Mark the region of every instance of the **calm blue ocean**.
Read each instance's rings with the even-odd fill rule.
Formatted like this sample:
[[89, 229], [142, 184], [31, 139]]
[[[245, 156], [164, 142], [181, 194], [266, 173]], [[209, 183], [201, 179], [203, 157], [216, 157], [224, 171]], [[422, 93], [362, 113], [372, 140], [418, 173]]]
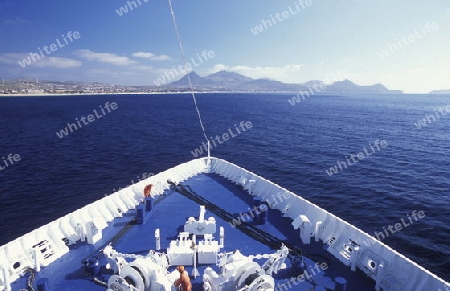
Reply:
[[[448, 281], [450, 266], [450, 115], [436, 114], [434, 110], [450, 105], [450, 96], [428, 95], [340, 96], [313, 96], [293, 106], [287, 101], [294, 95], [286, 94], [198, 94], [198, 103], [209, 136], [223, 135], [242, 121], [251, 121], [252, 128], [214, 147], [212, 154], [248, 169], [304, 197], [371, 234], [382, 232], [390, 226], [405, 220], [409, 225], [383, 239], [389, 245]], [[192, 100], [189, 95], [112, 95], [96, 96], [0, 97], [0, 165], [4, 167], [9, 154], [20, 154], [20, 160], [0, 171], [0, 245], [43, 225], [140, 179], [145, 175], [159, 172], [194, 158], [191, 152], [204, 141]], [[84, 116], [92, 115], [95, 109], [100, 117], [60, 139], [55, 133]], [[364, 160], [342, 166], [335, 175], [329, 176], [325, 171], [362, 151]], [[435, 115], [423, 128], [419, 129], [413, 124], [427, 115]], [[425, 212], [425, 217], [411, 223], [408, 218], [414, 210]], [[118, 108], [110, 112], [100, 113], [106, 102], [116, 102]], [[385, 139], [387, 146], [378, 150], [374, 143]]]

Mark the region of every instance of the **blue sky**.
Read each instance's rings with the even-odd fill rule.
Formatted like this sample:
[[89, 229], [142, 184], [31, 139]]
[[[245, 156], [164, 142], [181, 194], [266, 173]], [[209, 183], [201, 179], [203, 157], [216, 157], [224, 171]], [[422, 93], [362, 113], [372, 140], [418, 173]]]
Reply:
[[[333, 1], [297, 0], [288, 1], [234, 0], [221, 1], [215, 0], [172, 0], [188, 59], [205, 51], [214, 51], [214, 57], [206, 60], [193, 69], [203, 76], [222, 70], [234, 71], [254, 78], [268, 78], [290, 83], [300, 83], [312, 80], [331, 80], [345, 70], [349, 79], [360, 85], [382, 83], [390, 89], [403, 90], [407, 93], [423, 93], [436, 89], [450, 89], [450, 1], [387, 0], [367, 1], [337, 0]], [[8, 79], [20, 77], [61, 80], [89, 81], [128, 85], [153, 85], [155, 80], [169, 70], [181, 64], [180, 53], [167, 2], [162, 0], [134, 0], [136, 7], [131, 10], [127, 0], [65, 1], [0, 0], [0, 78]], [[18, 62], [56, 42], [57, 38], [63, 45], [41, 58], [23, 67]], [[81, 37], [69, 41], [67, 33], [78, 31]], [[120, 7], [127, 7], [128, 12], [117, 13]], [[260, 31], [255, 35], [255, 26], [260, 26]]]

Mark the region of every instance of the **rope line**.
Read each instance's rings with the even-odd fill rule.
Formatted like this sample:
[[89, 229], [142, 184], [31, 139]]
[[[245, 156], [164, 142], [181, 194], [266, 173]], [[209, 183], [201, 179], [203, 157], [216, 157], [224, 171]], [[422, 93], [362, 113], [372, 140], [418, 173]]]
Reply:
[[[202, 120], [200, 112], [197, 105], [197, 101], [195, 95], [192, 83], [190, 76], [190, 74], [186, 69], [189, 84], [190, 92], [192, 96], [198, 116], [204, 137], [206, 139], [208, 146], [208, 159], [210, 156], [210, 142], [207, 137], [206, 133]], [[186, 68], [186, 58], [180, 33], [178, 27], [176, 19], [171, 0], [168, 0], [175, 31], [176, 33], [180, 48], [182, 57], [182, 60], [184, 68]]]
[[27, 280], [27, 288], [25, 289], [20, 289], [20, 291], [35, 291], [35, 288], [33, 287], [36, 276], [36, 270], [32, 268], [28, 267], [25, 271], [25, 273], [29, 273], [29, 276]]

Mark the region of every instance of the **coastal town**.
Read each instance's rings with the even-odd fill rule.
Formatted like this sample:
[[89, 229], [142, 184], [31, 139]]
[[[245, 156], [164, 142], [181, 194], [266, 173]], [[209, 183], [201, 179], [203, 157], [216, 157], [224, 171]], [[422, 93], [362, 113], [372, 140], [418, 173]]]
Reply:
[[150, 93], [167, 92], [167, 88], [162, 89], [157, 87], [143, 86], [126, 86], [98, 83], [88, 83], [69, 81], [70, 82], [54, 81], [41, 81], [38, 79], [17, 79], [15, 80], [1, 80], [0, 85], [0, 94], [16, 94], [23, 95], [28, 94], [32, 95], [57, 94], [101, 94], [124, 93]]
[[[200, 76], [194, 72], [190, 72], [189, 74], [194, 90], [198, 92], [265, 92], [269, 93], [280, 92], [290, 93], [295, 92], [302, 95], [327, 94], [402, 94], [403, 92], [399, 90], [390, 90], [381, 84], [368, 85], [364, 86], [358, 85], [347, 79], [342, 80], [345, 75], [324, 81], [316, 80], [312, 80], [305, 83], [289, 84], [274, 80], [264, 78], [260, 79], [254, 79], [234, 72], [221, 71], [204, 77]], [[58, 95], [65, 94], [135, 94], [188, 92], [190, 87], [187, 74], [180, 79], [169, 83], [165, 83], [158, 85], [127, 85], [109, 84], [97, 82], [73, 81], [51, 81], [47, 80], [26, 78], [6, 79], [0, 79], [0, 95], [43, 95], [54, 94]]]

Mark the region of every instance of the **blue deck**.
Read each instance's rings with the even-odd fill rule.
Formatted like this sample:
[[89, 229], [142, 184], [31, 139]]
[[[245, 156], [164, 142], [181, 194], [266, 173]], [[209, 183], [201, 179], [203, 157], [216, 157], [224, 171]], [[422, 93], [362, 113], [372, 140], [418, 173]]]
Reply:
[[[122, 253], [144, 254], [156, 247], [154, 235], [155, 231], [158, 227], [161, 232], [161, 251], [165, 251], [171, 241], [176, 239], [188, 217], [198, 217], [199, 211], [199, 205], [178, 192], [168, 190], [157, 199], [152, 211], [147, 213], [147, 222], [142, 225], [132, 225], [123, 237], [114, 245], [114, 249]], [[308, 269], [314, 269], [313, 280], [319, 285], [334, 291], [334, 278], [343, 276], [347, 281], [347, 291], [374, 290], [375, 283], [359, 270], [353, 272], [327, 252], [323, 243], [312, 240], [310, 245], [302, 245], [299, 235], [299, 230], [293, 230], [290, 218], [283, 218], [280, 212], [276, 210], [268, 209], [268, 223], [257, 227], [283, 240], [299, 247], [312, 258], [327, 264], [325, 270], [315, 271], [319, 268], [314, 268], [314, 260], [307, 259]], [[126, 226], [135, 216], [137, 210], [131, 210], [122, 217], [114, 219], [108, 228], [103, 230], [103, 239], [93, 246], [81, 243], [71, 246], [71, 251], [37, 274], [36, 281], [42, 278], [49, 278], [49, 289], [53, 291], [78, 290], [106, 290], [104, 286], [99, 286], [86, 277], [81, 261], [103, 247], [118, 232]], [[238, 216], [242, 213], [248, 213], [254, 202], [247, 192], [216, 174], [200, 174], [180, 184], [188, 185], [198, 194], [229, 212]], [[221, 225], [225, 230], [225, 247], [221, 251], [229, 252], [239, 249], [243, 255], [271, 254], [276, 251], [246, 235], [207, 209], [205, 219], [212, 216], [216, 219], [218, 230]], [[296, 284], [287, 283], [292, 277], [299, 275], [292, 272], [287, 258], [287, 268], [275, 275], [277, 290], [310, 290], [313, 285], [305, 281]], [[199, 266], [200, 276], [195, 279], [191, 276], [193, 290], [202, 290], [202, 278], [203, 270], [208, 266]], [[11, 284], [12, 290], [26, 289], [26, 278], [22, 278]], [[109, 275], [106, 270], [99, 278], [106, 282]], [[192, 268], [186, 267], [187, 272], [191, 273]], [[218, 232], [213, 236], [218, 240], [219, 236]], [[169, 270], [174, 270], [174, 265]]]

